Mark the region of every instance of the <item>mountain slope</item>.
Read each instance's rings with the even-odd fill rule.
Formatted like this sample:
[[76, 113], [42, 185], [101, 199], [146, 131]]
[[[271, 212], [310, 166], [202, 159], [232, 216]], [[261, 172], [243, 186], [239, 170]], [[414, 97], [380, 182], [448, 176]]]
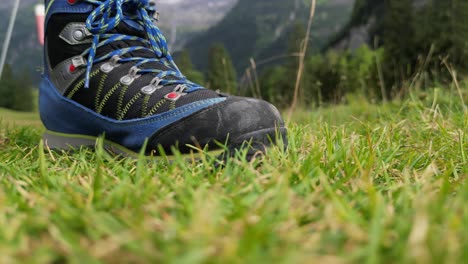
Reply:
[[[237, 4], [225, 17], [220, 23], [203, 34], [190, 41], [187, 46], [190, 52], [195, 65], [202, 69], [206, 69], [206, 60], [209, 49], [214, 43], [219, 42], [224, 44], [228, 50], [238, 71], [242, 71], [248, 66], [250, 57], [260, 60], [271, 57], [286, 54], [287, 36], [296, 23], [306, 24], [309, 13], [309, 1], [295, 0], [286, 1], [282, 0], [240, 0]], [[338, 32], [341, 27], [348, 21], [354, 1], [336, 0], [320, 1], [312, 30], [312, 43], [317, 50], [321, 48], [327, 43], [329, 38]]]
[[160, 0], [156, 3], [161, 14], [158, 25], [166, 34], [170, 46], [173, 51], [181, 49], [189, 40], [198, 34], [208, 29], [219, 22], [226, 14], [236, 4], [238, 0]]
[[377, 37], [382, 35], [383, 27], [383, 18], [385, 10], [385, 0], [357, 0], [353, 8], [353, 12], [350, 20], [340, 33], [336, 37], [332, 39], [328, 45], [329, 48], [338, 49], [355, 49], [364, 44], [372, 44], [371, 42]]
[[[354, 50], [363, 44], [367, 44], [373, 46], [375, 40], [378, 40], [378, 45], [383, 45], [384, 23], [384, 19], [385, 15], [388, 10], [388, 1], [382, 0], [357, 0], [353, 8], [353, 12], [350, 20], [340, 33], [328, 43], [327, 48], [338, 49], [349, 49]], [[415, 10], [419, 10], [429, 5], [428, 4], [432, 2], [428, 0], [410, 0]], [[415, 16], [415, 20], [419, 17]], [[463, 0], [459, 2], [467, 1]], [[440, 1], [441, 4], [444, 1]], [[447, 3], [451, 3], [448, 0]]]

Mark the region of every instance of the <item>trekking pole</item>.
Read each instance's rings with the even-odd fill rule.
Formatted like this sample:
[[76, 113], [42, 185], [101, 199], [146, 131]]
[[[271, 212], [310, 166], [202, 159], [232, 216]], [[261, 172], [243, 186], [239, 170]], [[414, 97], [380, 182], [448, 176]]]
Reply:
[[12, 14], [10, 18], [9, 26], [8, 27], [6, 36], [3, 47], [2, 54], [0, 60], [0, 81], [1, 79], [6, 59], [7, 53], [9, 46], [16, 18], [17, 14], [19, 8], [20, 0], [15, 0], [15, 1]]

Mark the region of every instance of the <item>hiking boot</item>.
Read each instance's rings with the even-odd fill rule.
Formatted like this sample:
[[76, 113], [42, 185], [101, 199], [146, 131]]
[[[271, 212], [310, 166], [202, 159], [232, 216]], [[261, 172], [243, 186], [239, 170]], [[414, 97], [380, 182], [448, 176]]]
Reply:
[[105, 147], [119, 154], [139, 152], [145, 146], [144, 153], [158, 155], [163, 151], [168, 154], [175, 149], [186, 154], [196, 147], [214, 149], [225, 143], [230, 150], [238, 149], [250, 141], [251, 153], [263, 149], [281, 137], [285, 141], [286, 129], [279, 112], [275, 107], [264, 101], [221, 94], [203, 87], [186, 79], [176, 66], [169, 52], [165, 38], [154, 22], [157, 18], [156, 5], [149, 0], [46, 0], [45, 37], [45, 62], [44, 73], [40, 87], [40, 116], [47, 130], [44, 135], [45, 142], [52, 149], [74, 149], [82, 147], [94, 147], [96, 137], [105, 136]]

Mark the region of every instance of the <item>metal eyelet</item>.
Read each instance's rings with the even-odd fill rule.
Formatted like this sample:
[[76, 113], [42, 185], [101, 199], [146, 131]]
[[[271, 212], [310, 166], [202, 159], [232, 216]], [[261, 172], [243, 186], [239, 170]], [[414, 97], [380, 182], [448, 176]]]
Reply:
[[161, 83], [162, 79], [161, 79], [157, 77], [153, 79], [150, 84], [146, 86], [141, 89], [141, 92], [147, 95], [151, 95], [157, 90], [163, 87], [163, 86], [159, 84]]
[[184, 95], [187, 94], [184, 92], [186, 92], [188, 88], [187, 87], [185, 84], [181, 84], [177, 85], [174, 89], [174, 92], [180, 93]]
[[92, 36], [92, 34], [85, 28], [81, 28], [76, 30], [73, 32], [73, 38], [77, 41], [82, 41], [86, 38]]
[[81, 56], [77, 56], [72, 58], [72, 62], [75, 67], [79, 67], [84, 65], [87, 64], [85, 59]]
[[109, 63], [103, 63], [105, 64], [101, 65], [100, 70], [105, 73], [108, 73], [112, 71], [114, 67], [111, 67], [113, 66]]
[[69, 69], [70, 73], [74, 73], [78, 68], [87, 64], [86, 60], [81, 56], [76, 56], [71, 59], [71, 63]]
[[115, 55], [114, 55], [109, 62], [105, 63], [101, 65], [100, 70], [105, 73], [109, 73], [115, 68], [121, 65], [118, 63], [121, 58], [119, 56]]
[[155, 79], [154, 77], [150, 83], [150, 85], [157, 87], [158, 86], [163, 87], [161, 86], [160, 85], [160, 84], [163, 80], [158, 77], [155, 77]]
[[148, 4], [149, 8], [149, 11], [153, 11], [150, 13], [154, 13], [152, 15], [153, 20], [158, 21], [159, 21], [160, 13], [156, 11], [157, 1], [155, 0], [150, 0]]
[[160, 13], [159, 12], [155, 12], [153, 16], [153, 18], [155, 21], [159, 21], [160, 19]]
[[146, 86], [141, 89], [141, 92], [147, 95], [151, 95], [157, 90], [156, 87], [149, 85]]
[[80, 29], [73, 32], [73, 38], [78, 41], [80, 41], [84, 39], [84, 34], [83, 30]]
[[148, 3], [148, 4], [151, 8], [155, 8], [157, 4], [157, 1], [155, 0], [149, 0]]
[[166, 94], [165, 99], [169, 100], [170, 101], [176, 101], [180, 99], [180, 98], [188, 93], [186, 93], [187, 89], [187, 86], [183, 84], [179, 84], [174, 88], [173, 92]]
[[132, 84], [133, 83], [135, 79], [139, 78], [142, 75], [138, 75], [138, 73], [140, 70], [138, 67], [134, 66], [135, 67], [132, 67], [127, 75], [123, 76], [120, 80], [120, 82], [124, 85], [128, 86]]

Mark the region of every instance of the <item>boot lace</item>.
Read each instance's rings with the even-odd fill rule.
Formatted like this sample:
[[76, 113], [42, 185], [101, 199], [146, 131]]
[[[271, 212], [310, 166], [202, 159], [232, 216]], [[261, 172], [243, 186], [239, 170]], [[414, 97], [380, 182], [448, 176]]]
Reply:
[[[190, 81], [180, 72], [168, 50], [168, 45], [166, 40], [159, 28], [155, 24], [156, 6], [154, 2], [149, 0], [81, 0], [94, 5], [97, 7], [90, 13], [86, 21], [86, 27], [93, 36], [91, 47], [84, 51], [81, 55], [83, 58], [87, 57], [86, 64], [85, 88], [89, 88], [90, 77], [93, 65], [100, 62], [112, 59], [116, 62], [120, 63], [131, 62], [135, 63], [131, 70], [133, 75], [152, 74], [156, 75], [152, 83], [156, 83], [160, 86], [177, 85], [179, 90], [183, 89], [186, 94], [202, 88], [201, 86]], [[138, 36], [112, 32], [121, 22], [129, 20], [133, 22], [133, 27], [137, 27], [140, 32], [145, 32], [147, 38], [143, 38]], [[127, 40], [142, 44], [118, 49], [98, 57], [96, 55], [98, 48], [108, 45], [114, 42]], [[130, 56], [129, 53], [141, 50], [148, 51], [154, 54], [151, 58]], [[145, 68], [145, 64], [157, 62], [163, 65], [164, 69]]]

